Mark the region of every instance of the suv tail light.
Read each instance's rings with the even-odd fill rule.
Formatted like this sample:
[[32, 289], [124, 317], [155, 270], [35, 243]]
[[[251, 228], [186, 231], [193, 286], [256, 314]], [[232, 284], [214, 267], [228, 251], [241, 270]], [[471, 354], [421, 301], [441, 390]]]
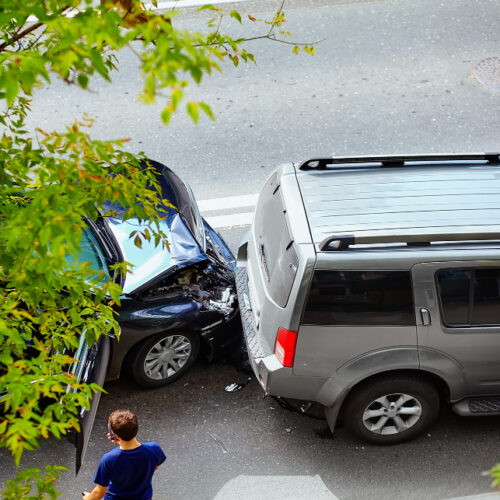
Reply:
[[275, 350], [274, 352], [277, 358], [283, 366], [288, 367], [292, 367], [294, 358], [297, 338], [297, 332], [289, 330], [282, 328], [280, 328], [276, 337]]

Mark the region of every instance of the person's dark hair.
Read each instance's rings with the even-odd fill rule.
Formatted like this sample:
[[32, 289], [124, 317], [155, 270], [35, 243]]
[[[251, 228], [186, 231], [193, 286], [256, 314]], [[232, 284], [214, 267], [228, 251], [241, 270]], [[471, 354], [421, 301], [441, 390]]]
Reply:
[[131, 411], [127, 409], [119, 409], [114, 411], [109, 415], [108, 422], [110, 427], [114, 434], [115, 434], [124, 441], [130, 441], [137, 435], [138, 429], [138, 420], [136, 415]]

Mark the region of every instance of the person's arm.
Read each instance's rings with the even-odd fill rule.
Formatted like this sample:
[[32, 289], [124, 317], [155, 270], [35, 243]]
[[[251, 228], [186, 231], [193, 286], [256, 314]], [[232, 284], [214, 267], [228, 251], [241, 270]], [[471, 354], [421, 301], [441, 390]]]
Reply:
[[166, 455], [158, 444], [159, 443], [155, 443], [156, 447], [157, 447], [156, 452], [157, 464], [158, 464], [155, 469], [156, 471], [160, 466], [166, 459]]
[[108, 488], [97, 484], [96, 485], [92, 491], [90, 492], [85, 491], [82, 496], [82, 500], [98, 500], [102, 499], [105, 495]]

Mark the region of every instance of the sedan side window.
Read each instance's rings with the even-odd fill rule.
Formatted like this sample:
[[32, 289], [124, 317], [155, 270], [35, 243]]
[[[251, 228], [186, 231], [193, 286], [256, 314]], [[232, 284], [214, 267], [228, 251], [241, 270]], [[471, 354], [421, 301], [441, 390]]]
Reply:
[[500, 325], [500, 268], [481, 268], [479, 269], [450, 269], [442, 270], [437, 273], [437, 282], [441, 305], [443, 320], [447, 326], [460, 327]]

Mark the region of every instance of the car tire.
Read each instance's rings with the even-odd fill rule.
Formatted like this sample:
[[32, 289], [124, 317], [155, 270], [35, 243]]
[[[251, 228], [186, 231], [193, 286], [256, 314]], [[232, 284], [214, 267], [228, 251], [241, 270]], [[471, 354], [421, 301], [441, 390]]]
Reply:
[[156, 335], [147, 339], [139, 345], [132, 358], [130, 368], [132, 377], [136, 383], [145, 388], [153, 388], [163, 386], [172, 383], [188, 371], [198, 356], [200, 345], [200, 339], [198, 333], [182, 331], [183, 332], [170, 332]]
[[345, 427], [352, 433], [367, 442], [383, 445], [396, 444], [409, 440], [417, 436], [430, 426], [437, 416], [439, 412], [440, 399], [435, 386], [428, 381], [406, 376], [396, 376], [389, 378], [378, 379], [362, 385], [349, 395], [344, 407], [343, 420]]

